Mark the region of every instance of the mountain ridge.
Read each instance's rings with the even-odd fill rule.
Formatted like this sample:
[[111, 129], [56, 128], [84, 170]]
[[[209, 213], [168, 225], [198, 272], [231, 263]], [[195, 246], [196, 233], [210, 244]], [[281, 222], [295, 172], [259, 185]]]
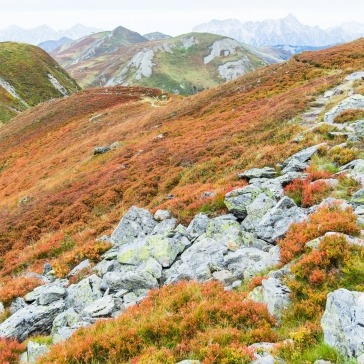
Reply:
[[203, 32], [209, 32], [226, 36], [236, 39], [241, 42], [260, 47], [281, 45], [300, 46], [328, 46], [350, 41], [358, 38], [364, 36], [364, 32], [363, 25], [360, 24], [355, 27], [360, 33], [350, 32], [351, 28], [348, 24], [325, 30], [317, 26], [308, 26], [301, 24], [294, 15], [290, 14], [284, 18], [278, 19], [269, 19], [261, 21], [249, 21], [243, 23], [236, 19], [217, 20], [213, 20], [207, 23], [201, 24], [194, 27], [192, 31]]

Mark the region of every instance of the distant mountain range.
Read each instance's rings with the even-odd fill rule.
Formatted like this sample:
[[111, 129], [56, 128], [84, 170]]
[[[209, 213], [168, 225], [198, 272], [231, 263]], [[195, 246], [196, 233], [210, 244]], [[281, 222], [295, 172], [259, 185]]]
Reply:
[[47, 25], [42, 25], [32, 29], [24, 29], [14, 25], [9, 27], [5, 29], [0, 30], [0, 41], [8, 41], [21, 42], [36, 45], [40, 44], [40, 43], [52, 40], [57, 41], [64, 37], [69, 38], [73, 40], [78, 39], [85, 36], [95, 32], [101, 31], [97, 28], [87, 27], [81, 24], [77, 24], [72, 27], [68, 29], [64, 30], [57, 31]]
[[317, 26], [309, 26], [302, 24], [294, 15], [290, 14], [286, 17], [281, 19], [272, 19], [261, 21], [251, 22], [253, 21], [243, 23], [236, 19], [218, 20], [214, 20], [197, 26], [193, 28], [193, 32], [212, 33], [230, 37], [244, 43], [250, 44], [258, 47], [273, 46], [281, 45], [321, 47], [350, 41], [364, 36], [364, 24], [354, 23], [345, 23], [340, 26], [335, 27], [325, 30]]
[[213, 34], [190, 33], [173, 38], [160, 33], [148, 34], [144, 36], [120, 26], [110, 32], [102, 32], [93, 34], [64, 45], [54, 50], [51, 55], [84, 87], [123, 85], [135, 85], [157, 87], [169, 92], [181, 94], [192, 94], [238, 77], [248, 72], [271, 63], [276, 63], [283, 60], [275, 49], [272, 55], [269, 49], [262, 51], [252, 46], [246, 47], [234, 39]]

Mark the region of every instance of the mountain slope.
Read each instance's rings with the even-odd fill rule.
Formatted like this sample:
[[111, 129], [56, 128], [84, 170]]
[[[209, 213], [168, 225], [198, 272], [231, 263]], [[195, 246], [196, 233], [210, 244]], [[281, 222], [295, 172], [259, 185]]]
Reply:
[[54, 50], [61, 46], [65, 45], [64, 44], [72, 42], [72, 39], [67, 37], [63, 37], [57, 40], [51, 40], [43, 42], [37, 45], [41, 48], [44, 50], [49, 53]]
[[[160, 206], [170, 209], [182, 220], [187, 220], [198, 211], [222, 211], [221, 194], [225, 189], [242, 184], [236, 178], [237, 171], [254, 166], [272, 165], [305, 146], [323, 140], [319, 134], [311, 133], [298, 145], [290, 141], [301, 129], [296, 117], [308, 108], [317, 95], [341, 82], [348, 73], [362, 69], [364, 53], [364, 40], [327, 50], [303, 54], [285, 63], [263, 68], [236, 80], [188, 98], [173, 96], [168, 98], [159, 91], [139, 88], [110, 87], [85, 91], [67, 98], [40, 105], [20, 115], [0, 130], [0, 247], [3, 258], [0, 262], [2, 279], [25, 269], [40, 271], [45, 260], [52, 261], [59, 275], [87, 256], [95, 260], [104, 246], [94, 244], [94, 240], [115, 225], [123, 211], [133, 204], [153, 208]], [[213, 199], [204, 199], [204, 191], [217, 193]], [[102, 154], [93, 154], [96, 147], [107, 147]]]
[[325, 30], [318, 27], [307, 26], [302, 24], [291, 13], [287, 17], [280, 19], [271, 19], [262, 21], [242, 23], [236, 19], [218, 20], [213, 20], [208, 23], [198, 25], [192, 29], [196, 32], [207, 32], [230, 37], [236, 39], [241, 42], [253, 45], [259, 47], [280, 45], [321, 47], [350, 41], [358, 38], [364, 35], [361, 25], [356, 25], [352, 27], [345, 25], [328, 30]]
[[39, 48], [30, 45], [10, 42], [0, 43], [0, 123], [6, 122], [11, 118], [30, 107], [51, 99], [65, 96], [79, 90], [79, 87], [73, 79], [45, 52]]
[[56, 49], [52, 54], [63, 67], [68, 67], [86, 60], [97, 58], [96, 57], [110, 54], [122, 47], [128, 46], [137, 43], [141, 43], [148, 42], [148, 39], [135, 32], [120, 26], [111, 31], [101, 32], [90, 35], [65, 45], [59, 49]]
[[[215, 86], [227, 80], [231, 80], [268, 63], [259, 56], [254, 54], [236, 41], [228, 38], [215, 35], [192, 33], [164, 40], [124, 46], [118, 49], [106, 49], [98, 45], [106, 36], [96, 34], [72, 45], [67, 49], [59, 49], [52, 53], [56, 60], [84, 87], [123, 85], [136, 85], [160, 88], [169, 92], [184, 94], [192, 94], [207, 88]], [[269, 62], [277, 62], [276, 58], [270, 57]]]

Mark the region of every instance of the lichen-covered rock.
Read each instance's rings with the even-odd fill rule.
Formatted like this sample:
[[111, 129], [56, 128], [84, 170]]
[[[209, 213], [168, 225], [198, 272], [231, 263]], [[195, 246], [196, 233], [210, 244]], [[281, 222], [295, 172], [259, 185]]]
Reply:
[[15, 314], [11, 316], [0, 325], [0, 337], [7, 338], [15, 338], [20, 341], [23, 341], [31, 335], [42, 334], [47, 334], [50, 332], [54, 318], [60, 313], [65, 310], [65, 303], [62, 299], [45, 306], [40, 306], [33, 304], [18, 310]]
[[325, 122], [333, 123], [335, 118], [343, 111], [351, 109], [364, 109], [364, 96], [359, 94], [355, 94], [351, 96], [350, 96], [331, 109], [330, 111], [325, 114], [324, 119]]
[[150, 289], [158, 287], [158, 282], [155, 277], [150, 274], [146, 272], [136, 271], [129, 271], [131, 272], [122, 273], [114, 272], [106, 273], [103, 278], [102, 286], [109, 288], [111, 292], [116, 292], [121, 290], [125, 290], [130, 291], [141, 289]]
[[90, 304], [103, 296], [100, 290], [100, 286], [102, 281], [99, 277], [94, 274], [84, 279], [77, 284], [73, 284], [68, 288], [67, 293], [66, 301], [67, 307], [73, 307], [76, 312], [81, 312], [83, 308]]
[[306, 219], [307, 217], [303, 210], [296, 205], [293, 200], [285, 196], [280, 200], [276, 206], [264, 215], [257, 225], [255, 229], [256, 235], [257, 237], [270, 243], [274, 243], [278, 239], [283, 238], [288, 230], [290, 225], [294, 222], [300, 222]]
[[251, 204], [258, 195], [263, 192], [260, 188], [250, 185], [245, 187], [236, 189], [226, 194], [224, 202], [226, 206], [230, 213], [234, 214], [238, 219], [244, 219], [247, 215], [247, 206]]
[[63, 299], [66, 295], [67, 292], [65, 288], [60, 286], [52, 285], [48, 287], [47, 288], [47, 289], [42, 292], [37, 299], [37, 304], [40, 305], [47, 305], [58, 300]]
[[80, 263], [75, 267], [72, 269], [68, 275], [69, 278], [73, 277], [80, 273], [80, 272], [84, 271], [88, 269], [91, 269], [91, 265], [89, 260], [87, 259]]
[[10, 314], [12, 315], [19, 310], [27, 306], [26, 302], [25, 301], [22, 297], [18, 297], [11, 303], [10, 308]]
[[254, 168], [246, 171], [242, 173], [238, 174], [238, 177], [243, 178], [249, 180], [255, 178], [274, 178], [278, 175], [274, 168], [270, 167], [265, 167], [260, 169], [258, 168]]
[[31, 341], [29, 341], [27, 345], [26, 354], [23, 358], [24, 363], [34, 364], [43, 356], [47, 354], [50, 350], [50, 349], [47, 345], [41, 344]]
[[305, 163], [311, 159], [314, 154], [318, 151], [320, 147], [321, 147], [327, 144], [325, 143], [321, 143], [323, 144], [316, 145], [302, 150], [294, 154], [283, 162], [283, 166], [284, 168], [288, 166], [292, 161], [296, 160], [302, 163]]
[[95, 301], [83, 309], [83, 313], [93, 318], [107, 317], [111, 317], [114, 312], [118, 310], [118, 308], [113, 297], [109, 295], [110, 296], [105, 296]]
[[208, 224], [206, 230], [206, 237], [220, 242], [218, 243], [226, 244], [229, 242], [233, 242], [240, 247], [241, 243], [241, 228], [239, 223], [234, 215], [223, 215], [218, 217], [211, 219]]
[[187, 228], [187, 232], [193, 237], [197, 237], [205, 233], [209, 220], [208, 216], [204, 214], [200, 213], [201, 214], [196, 215]]
[[113, 232], [110, 239], [116, 245], [122, 245], [126, 243], [130, 243], [137, 238], [141, 238], [151, 233], [155, 227], [157, 223], [152, 216], [147, 210], [139, 208], [132, 206], [128, 211], [121, 220], [117, 227]]
[[325, 312], [321, 320], [321, 324], [324, 334], [324, 339], [327, 344], [337, 349], [343, 355], [350, 357], [357, 357], [364, 354], [364, 293], [361, 292], [349, 291], [345, 289], [340, 289], [328, 294]]
[[262, 281], [262, 286], [257, 287], [249, 294], [248, 298], [261, 303], [267, 304], [268, 312], [273, 316], [280, 318], [282, 313], [289, 305], [291, 301], [289, 296], [290, 292], [289, 288], [283, 284], [279, 279], [271, 277]]
[[357, 207], [361, 205], [364, 205], [364, 188], [354, 193], [350, 201], [350, 204], [355, 207]]
[[159, 222], [162, 221], [173, 218], [170, 212], [171, 211], [164, 210], [157, 210], [155, 214], [154, 215], [154, 219]]
[[296, 158], [293, 158], [289, 160], [289, 161], [286, 165], [282, 171], [282, 174], [285, 174], [291, 172], [299, 172], [303, 171], [308, 167], [308, 163], [301, 162], [301, 161]]
[[264, 215], [276, 205], [275, 201], [264, 193], [260, 193], [253, 201], [253, 202], [246, 207], [247, 215], [242, 224], [243, 228], [248, 231], [254, 231], [256, 226]]

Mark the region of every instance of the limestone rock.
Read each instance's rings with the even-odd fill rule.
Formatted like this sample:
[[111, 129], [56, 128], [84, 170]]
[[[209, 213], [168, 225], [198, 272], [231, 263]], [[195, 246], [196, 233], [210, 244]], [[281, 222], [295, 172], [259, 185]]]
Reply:
[[351, 109], [364, 109], [364, 96], [359, 94], [354, 94], [341, 102], [324, 115], [324, 120], [326, 122], [333, 123], [336, 116], [337, 116], [343, 111]]
[[18, 297], [11, 303], [10, 308], [10, 314], [12, 315], [19, 310], [27, 306], [27, 305], [24, 299], [20, 297]]
[[47, 345], [41, 344], [31, 341], [29, 341], [27, 345], [26, 353], [27, 359], [26, 363], [34, 364], [36, 363], [38, 359], [39, 359], [50, 351], [50, 349]]
[[83, 309], [83, 313], [85, 313], [91, 317], [93, 318], [106, 317], [111, 317], [114, 312], [117, 311], [117, 307], [115, 303], [115, 301], [113, 297], [109, 295], [110, 296], [105, 296], [95, 301]]
[[47, 288], [47, 289], [43, 291], [37, 299], [37, 304], [40, 305], [47, 305], [58, 300], [63, 299], [66, 295], [66, 289], [60, 286], [52, 285]]
[[305, 163], [310, 160], [313, 155], [318, 151], [320, 147], [326, 145], [326, 143], [322, 143], [322, 144], [317, 145], [307, 148], [296, 153], [287, 159], [283, 162], [283, 167], [286, 168], [292, 161], [296, 160], [302, 163]]
[[300, 222], [306, 219], [307, 217], [301, 208], [297, 207], [293, 200], [285, 196], [278, 203], [275, 207], [265, 214], [257, 225], [255, 229], [257, 237], [270, 243], [274, 243], [278, 239], [283, 238], [288, 230], [290, 225], [294, 222]]
[[74, 284], [69, 287], [67, 291], [68, 295], [67, 294], [66, 301], [67, 307], [73, 307], [76, 312], [81, 312], [83, 308], [90, 304], [96, 300], [102, 297], [100, 289], [101, 281], [103, 280], [94, 274], [82, 280], [78, 284]]
[[260, 169], [258, 168], [254, 168], [246, 171], [242, 173], [238, 174], [238, 177], [243, 178], [249, 180], [253, 178], [274, 178], [278, 175], [274, 168], [269, 167], [265, 167]]
[[246, 209], [262, 191], [262, 190], [252, 185], [250, 185], [245, 187], [236, 189], [226, 194], [224, 202], [226, 206], [230, 213], [234, 214], [238, 219], [244, 219], [247, 215], [247, 211]]
[[187, 229], [187, 232], [193, 237], [197, 237], [205, 233], [209, 220], [208, 216], [204, 214], [200, 213], [201, 214], [196, 215], [189, 225]]
[[357, 357], [364, 354], [364, 293], [361, 292], [349, 291], [345, 289], [340, 289], [328, 294], [325, 312], [321, 321], [321, 325], [323, 329], [325, 342], [329, 345], [335, 348], [343, 355], [350, 357]]
[[91, 268], [91, 265], [89, 260], [87, 259], [80, 263], [75, 267], [72, 269], [68, 275], [69, 278], [73, 277], [80, 273], [80, 272]]
[[42, 334], [47, 334], [50, 332], [54, 318], [60, 313], [65, 310], [65, 304], [63, 300], [59, 300], [46, 306], [31, 305], [23, 308], [18, 311], [1, 324], [0, 325], [0, 337], [11, 338], [15, 338], [22, 342], [31, 335]]
[[173, 218], [170, 212], [171, 211], [164, 210], [157, 210], [155, 214], [154, 215], [154, 219], [159, 222], [162, 221]]
[[290, 291], [288, 287], [283, 284], [279, 279], [271, 277], [267, 279], [263, 279], [261, 287], [257, 287], [249, 294], [248, 298], [261, 303], [267, 304], [268, 312], [273, 316], [280, 318], [283, 310], [287, 308], [291, 302], [289, 297]]
[[157, 223], [152, 216], [147, 210], [139, 208], [132, 206], [124, 216], [114, 231], [111, 236], [111, 241], [115, 244], [119, 246], [132, 241], [136, 238], [144, 237], [152, 232], [155, 227]]
[[246, 207], [247, 215], [242, 224], [243, 228], [248, 231], [253, 231], [257, 225], [264, 215], [276, 205], [275, 201], [264, 193], [260, 193], [254, 200], [253, 202]]

